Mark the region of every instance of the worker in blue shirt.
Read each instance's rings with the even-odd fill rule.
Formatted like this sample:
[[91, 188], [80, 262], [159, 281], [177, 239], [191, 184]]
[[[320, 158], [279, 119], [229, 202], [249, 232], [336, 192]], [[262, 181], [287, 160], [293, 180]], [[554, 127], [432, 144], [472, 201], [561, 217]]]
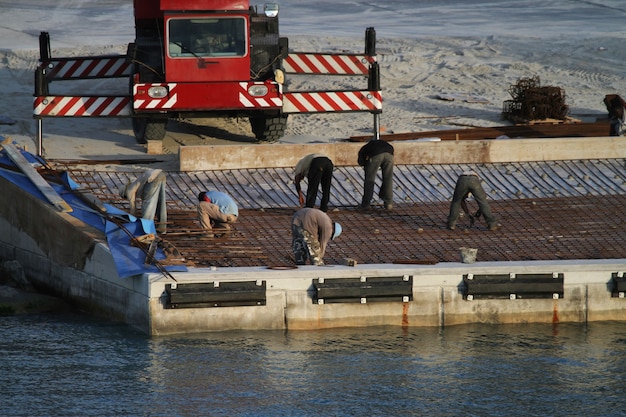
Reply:
[[200, 192], [198, 196], [198, 216], [201, 227], [211, 234], [214, 228], [223, 232], [231, 229], [230, 225], [235, 223], [238, 219], [238, 208], [236, 202], [228, 194], [213, 190], [206, 192]]

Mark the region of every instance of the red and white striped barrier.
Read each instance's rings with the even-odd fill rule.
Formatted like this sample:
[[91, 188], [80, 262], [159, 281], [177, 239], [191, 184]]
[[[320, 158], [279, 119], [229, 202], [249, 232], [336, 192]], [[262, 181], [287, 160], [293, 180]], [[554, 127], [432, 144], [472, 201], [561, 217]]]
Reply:
[[42, 97], [35, 97], [34, 104], [34, 115], [41, 117], [89, 117], [93, 116], [104, 117], [111, 117], [130, 116], [130, 97], [102, 97], [70, 96], [44, 96]]
[[41, 64], [41, 67], [46, 69], [45, 73], [46, 77], [49, 81], [54, 80], [86, 79], [95, 78], [113, 78], [129, 76], [131, 71], [131, 65], [126, 60], [126, 56], [113, 56], [111, 57], [77, 58], [57, 59], [52, 59]]
[[374, 112], [382, 109], [382, 96], [380, 91], [338, 91], [334, 92], [303, 92], [285, 93], [283, 99], [283, 113], [297, 113], [346, 112], [355, 111], [365, 111]]
[[302, 74], [341, 75], [367, 75], [369, 70], [369, 65], [377, 60], [374, 56], [350, 54], [330, 54], [308, 53], [291, 53], [283, 62], [284, 69], [287, 73]]

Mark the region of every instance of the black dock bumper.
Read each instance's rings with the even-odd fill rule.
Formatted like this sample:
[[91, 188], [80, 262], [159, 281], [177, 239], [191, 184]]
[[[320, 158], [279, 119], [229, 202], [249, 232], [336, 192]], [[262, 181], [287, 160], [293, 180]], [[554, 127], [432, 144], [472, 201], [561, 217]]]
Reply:
[[319, 278], [313, 280], [313, 304], [340, 303], [360, 303], [364, 304], [372, 302], [407, 302], [412, 301], [413, 297], [412, 293], [413, 281], [413, 277], [408, 275], [393, 277], [374, 277], [340, 278], [331, 279]]
[[560, 273], [544, 274], [512, 274], [479, 275], [475, 274], [468, 274], [463, 276], [463, 296], [465, 300], [484, 299], [558, 299], [563, 298], [564, 292], [564, 274]]
[[217, 281], [205, 283], [183, 284], [167, 284], [165, 289], [166, 291], [166, 308], [174, 309], [185, 308], [226, 307], [235, 306], [258, 306], [266, 304], [266, 280], [258, 281], [243, 281], [229, 282]]

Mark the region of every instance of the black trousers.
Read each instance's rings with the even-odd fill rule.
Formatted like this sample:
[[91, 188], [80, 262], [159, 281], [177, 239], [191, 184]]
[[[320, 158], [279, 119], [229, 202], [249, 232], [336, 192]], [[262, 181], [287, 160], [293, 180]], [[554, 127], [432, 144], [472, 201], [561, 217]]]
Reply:
[[490, 209], [486, 194], [478, 177], [473, 175], [461, 175], [458, 179], [454, 191], [449, 214], [447, 221], [447, 226], [454, 226], [460, 214], [461, 205], [462, 201], [469, 192], [471, 192], [489, 227], [497, 223]]
[[320, 210], [324, 212], [328, 211], [328, 204], [330, 196], [330, 191], [332, 178], [332, 174], [334, 166], [331, 160], [326, 157], [317, 157], [312, 160], [308, 173], [308, 184], [306, 202], [306, 207], [315, 207], [318, 188], [321, 183], [322, 197], [320, 203]]

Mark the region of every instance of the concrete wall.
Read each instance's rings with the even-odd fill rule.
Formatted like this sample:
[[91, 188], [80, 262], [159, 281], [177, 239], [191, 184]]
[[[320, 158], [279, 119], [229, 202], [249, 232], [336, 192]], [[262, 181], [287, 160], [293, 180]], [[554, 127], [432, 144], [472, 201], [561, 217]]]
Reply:
[[0, 194], [11, 197], [0, 199], [0, 258], [4, 260], [18, 260], [31, 283], [40, 291], [63, 298], [82, 310], [113, 320], [131, 324], [149, 333], [148, 282], [142, 277], [121, 280], [118, 276], [112, 257], [102, 233], [68, 214], [59, 212], [46, 202], [34, 197], [8, 181], [0, 178]]
[[[261, 267], [249, 268], [233, 268], [196, 270], [174, 276], [178, 284], [261, 280], [267, 281], [267, 304], [263, 306], [221, 307], [165, 309], [165, 285], [173, 281], [154, 275], [152, 279], [150, 304], [152, 321], [151, 334], [158, 335], [239, 329], [273, 329], [306, 330], [340, 327], [361, 327], [383, 325], [392, 325], [409, 327], [444, 326], [472, 323], [545, 323], [625, 320], [626, 298], [612, 298], [609, 286], [612, 273], [626, 270], [626, 260], [575, 261], [497, 262], [469, 264], [453, 263], [423, 266], [389, 265], [366, 265], [357, 267], [335, 266], [314, 267], [306, 265], [293, 270], [277, 271]], [[465, 300], [461, 290], [463, 274], [534, 274], [556, 272], [564, 274], [564, 296], [560, 299], [513, 299]], [[315, 278], [352, 278], [408, 275], [413, 277], [413, 300], [409, 302], [387, 302], [319, 304], [312, 302], [312, 283]]]
[[[578, 137], [576, 138], [516, 139], [465, 141], [444, 141], [434, 142], [398, 141], [394, 142], [396, 164], [443, 164], [466, 163], [488, 163], [563, 160], [626, 158], [626, 137]], [[330, 157], [337, 166], [355, 166], [358, 152], [363, 143], [342, 142], [331, 144], [326, 143], [293, 145], [287, 144], [196, 146], [184, 146], [179, 148], [179, 171], [211, 170], [280, 167], [293, 167], [302, 156], [311, 153], [323, 153]]]

